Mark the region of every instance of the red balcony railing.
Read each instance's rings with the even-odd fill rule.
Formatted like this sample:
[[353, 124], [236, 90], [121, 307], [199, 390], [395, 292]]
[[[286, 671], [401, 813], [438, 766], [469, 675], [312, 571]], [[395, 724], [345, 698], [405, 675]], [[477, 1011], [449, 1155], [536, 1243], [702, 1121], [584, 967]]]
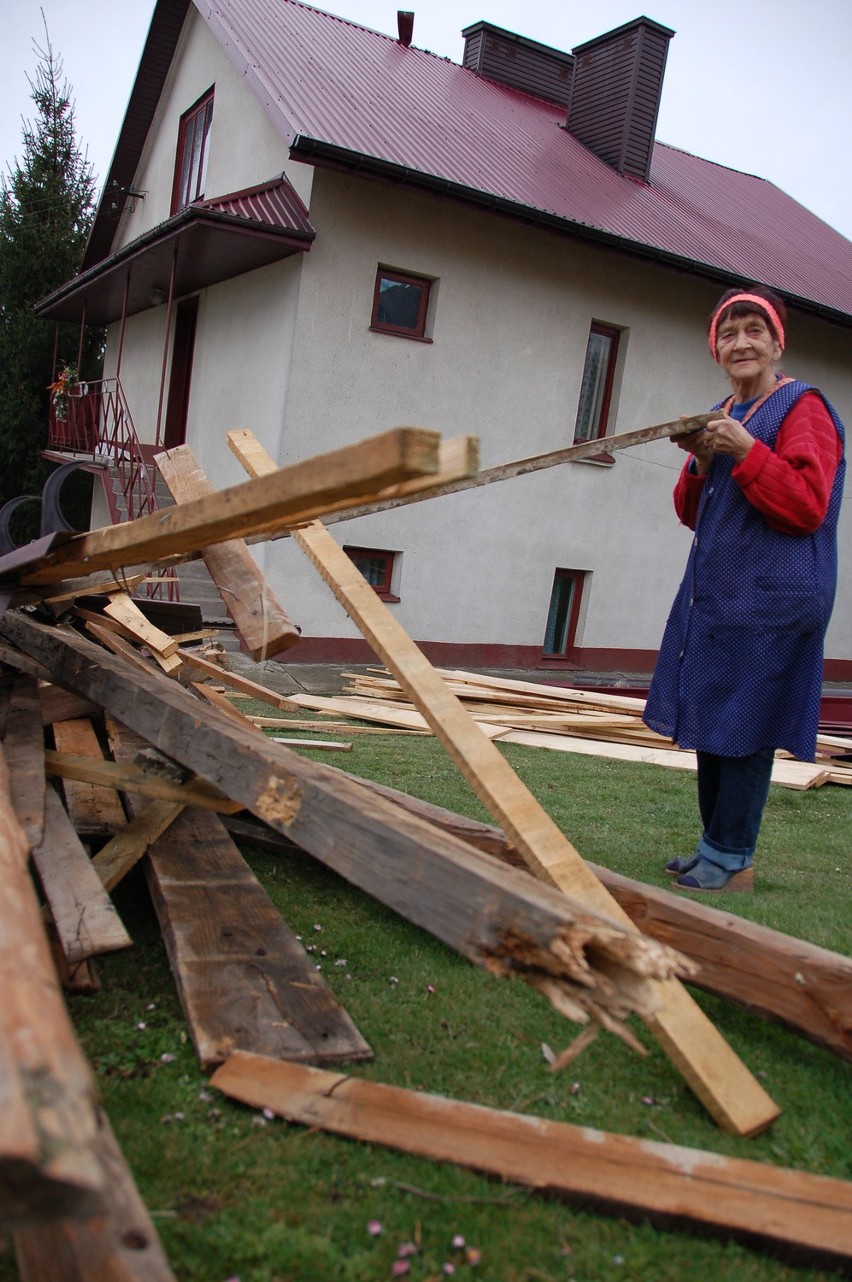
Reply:
[[[156, 446], [140, 444], [121, 385], [115, 378], [74, 385], [58, 407], [55, 398], [51, 405], [48, 432], [48, 448], [108, 469], [115, 484], [104, 487], [112, 522], [116, 524], [145, 515], [159, 508], [152, 478]], [[178, 595], [173, 575], [164, 580], [170, 597]], [[162, 584], [148, 584], [149, 595], [162, 590]]]

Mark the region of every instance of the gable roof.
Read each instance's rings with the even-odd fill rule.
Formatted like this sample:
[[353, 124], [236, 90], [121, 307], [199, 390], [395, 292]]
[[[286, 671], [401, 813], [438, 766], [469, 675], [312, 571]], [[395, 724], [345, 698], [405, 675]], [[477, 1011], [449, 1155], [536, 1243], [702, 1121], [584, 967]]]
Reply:
[[[116, 181], [129, 187], [144, 137], [141, 120], [151, 118], [152, 89], [166, 76], [168, 45], [174, 48], [189, 1], [195, 6], [298, 160], [342, 167], [425, 189], [727, 283], [754, 281], [770, 285], [803, 310], [852, 325], [852, 243], [771, 183], [656, 143], [648, 184], [617, 173], [566, 130], [565, 108], [490, 80], [445, 59], [294, 0], [218, 0], [215, 8], [202, 0], [159, 0], [114, 161], [124, 167]], [[83, 266], [104, 255], [108, 231], [99, 213]]]

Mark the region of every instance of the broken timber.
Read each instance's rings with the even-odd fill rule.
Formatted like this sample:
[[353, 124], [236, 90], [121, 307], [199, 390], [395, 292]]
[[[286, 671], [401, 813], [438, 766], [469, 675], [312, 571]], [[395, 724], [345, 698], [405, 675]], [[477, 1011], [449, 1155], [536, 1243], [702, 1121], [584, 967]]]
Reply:
[[266, 477], [243, 483], [191, 502], [152, 513], [137, 520], [54, 541], [46, 552], [36, 543], [0, 558], [0, 576], [7, 574], [22, 584], [44, 585], [105, 570], [151, 562], [177, 561], [195, 556], [202, 547], [253, 534], [271, 534], [314, 515], [318, 508], [351, 506], [402, 480], [438, 474], [440, 434], [425, 429], [398, 428], [366, 441], [283, 468]]
[[666, 1143], [633, 1138], [537, 1117], [533, 1117], [236, 1052], [212, 1077], [213, 1086], [255, 1108], [268, 1108], [289, 1121], [442, 1161], [452, 1162], [514, 1182], [669, 1227], [695, 1227], [718, 1236], [739, 1238], [802, 1262], [842, 1265], [852, 1260], [852, 1183]]
[[657, 986], [651, 980], [689, 971], [689, 964], [674, 952], [510, 868], [501, 868], [466, 845], [378, 797], [366, 801], [364, 790], [317, 762], [308, 760], [235, 723], [157, 673], [142, 673], [73, 632], [40, 624], [16, 611], [0, 621], [0, 634], [48, 666], [55, 682], [100, 704], [120, 722], [203, 777], [334, 870], [468, 958], [502, 976], [515, 975], [543, 992], [556, 1008], [583, 1023], [589, 1016], [622, 1036], [629, 1036], [622, 1022], [630, 1010], [649, 1008]]
[[[641, 931], [674, 947], [699, 964], [699, 971], [688, 983], [739, 1004], [759, 1016], [769, 1019], [852, 1062], [852, 959], [708, 905], [629, 878], [593, 863], [589, 865]], [[519, 868], [524, 862], [499, 828], [470, 819], [369, 780], [357, 779], [360, 786], [379, 793], [492, 856]], [[248, 843], [263, 841], [263, 834], [236, 819], [233, 829]]]
[[[490, 740], [481, 731], [426, 658], [321, 523], [314, 522], [292, 534], [360, 630], [408, 694], [490, 813], [496, 818], [534, 874], [589, 909], [606, 915], [633, 930], [631, 921]], [[645, 1023], [712, 1117], [724, 1129], [743, 1135], [755, 1135], [774, 1122], [780, 1110], [678, 981], [672, 978], [656, 985], [656, 1010], [642, 1012]], [[228, 434], [230, 447], [251, 471], [273, 466], [247, 432]]]
[[[300, 633], [268, 586], [244, 540], [232, 540], [202, 550], [202, 558], [222, 597], [225, 607], [253, 660], [258, 662], [285, 651], [299, 639]], [[214, 490], [183, 446], [155, 456], [155, 461], [166, 484], [177, 502], [184, 502], [209, 495]]]

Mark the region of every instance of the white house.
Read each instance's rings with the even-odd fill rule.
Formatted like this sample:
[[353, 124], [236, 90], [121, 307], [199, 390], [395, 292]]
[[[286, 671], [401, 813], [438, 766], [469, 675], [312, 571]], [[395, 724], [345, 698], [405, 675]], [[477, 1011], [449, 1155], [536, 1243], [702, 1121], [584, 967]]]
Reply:
[[[185, 440], [217, 487], [244, 480], [224, 441], [227, 429], [249, 426], [281, 465], [405, 424], [479, 436], [484, 467], [706, 410], [728, 391], [706, 348], [706, 316], [725, 287], [763, 281], [784, 296], [790, 311], [785, 370], [822, 388], [847, 423], [852, 423], [852, 244], [774, 186], [654, 141], [670, 30], [644, 17], [566, 53], [481, 22], [467, 28], [463, 67], [415, 48], [405, 13], [396, 36], [380, 34], [291, 0], [159, 0], [81, 273], [40, 304], [41, 315], [109, 325], [105, 390], [130, 418], [147, 455]], [[670, 495], [683, 455], [669, 442], [660, 442], [334, 525], [334, 531], [430, 658], [461, 665], [649, 670], [685, 560], [690, 535], [676, 523]], [[357, 661], [371, 657], [365, 642], [291, 540], [256, 549], [270, 584], [304, 634], [287, 659]], [[827, 677], [852, 678], [852, 518], [848, 499], [841, 520], [841, 587], [827, 642]]]

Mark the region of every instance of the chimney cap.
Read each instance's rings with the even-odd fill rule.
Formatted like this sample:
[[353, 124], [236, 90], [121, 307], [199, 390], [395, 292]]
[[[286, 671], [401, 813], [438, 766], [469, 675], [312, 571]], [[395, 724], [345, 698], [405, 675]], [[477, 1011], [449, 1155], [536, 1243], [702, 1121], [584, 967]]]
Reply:
[[399, 10], [397, 13], [398, 33], [399, 42], [405, 47], [409, 47], [413, 38], [414, 12], [410, 11]]
[[612, 40], [632, 30], [642, 27], [655, 31], [665, 38], [670, 39], [676, 34], [674, 30], [644, 16], [640, 16], [616, 28], [591, 39], [579, 45], [573, 47], [572, 52], [575, 56], [595, 46]]

